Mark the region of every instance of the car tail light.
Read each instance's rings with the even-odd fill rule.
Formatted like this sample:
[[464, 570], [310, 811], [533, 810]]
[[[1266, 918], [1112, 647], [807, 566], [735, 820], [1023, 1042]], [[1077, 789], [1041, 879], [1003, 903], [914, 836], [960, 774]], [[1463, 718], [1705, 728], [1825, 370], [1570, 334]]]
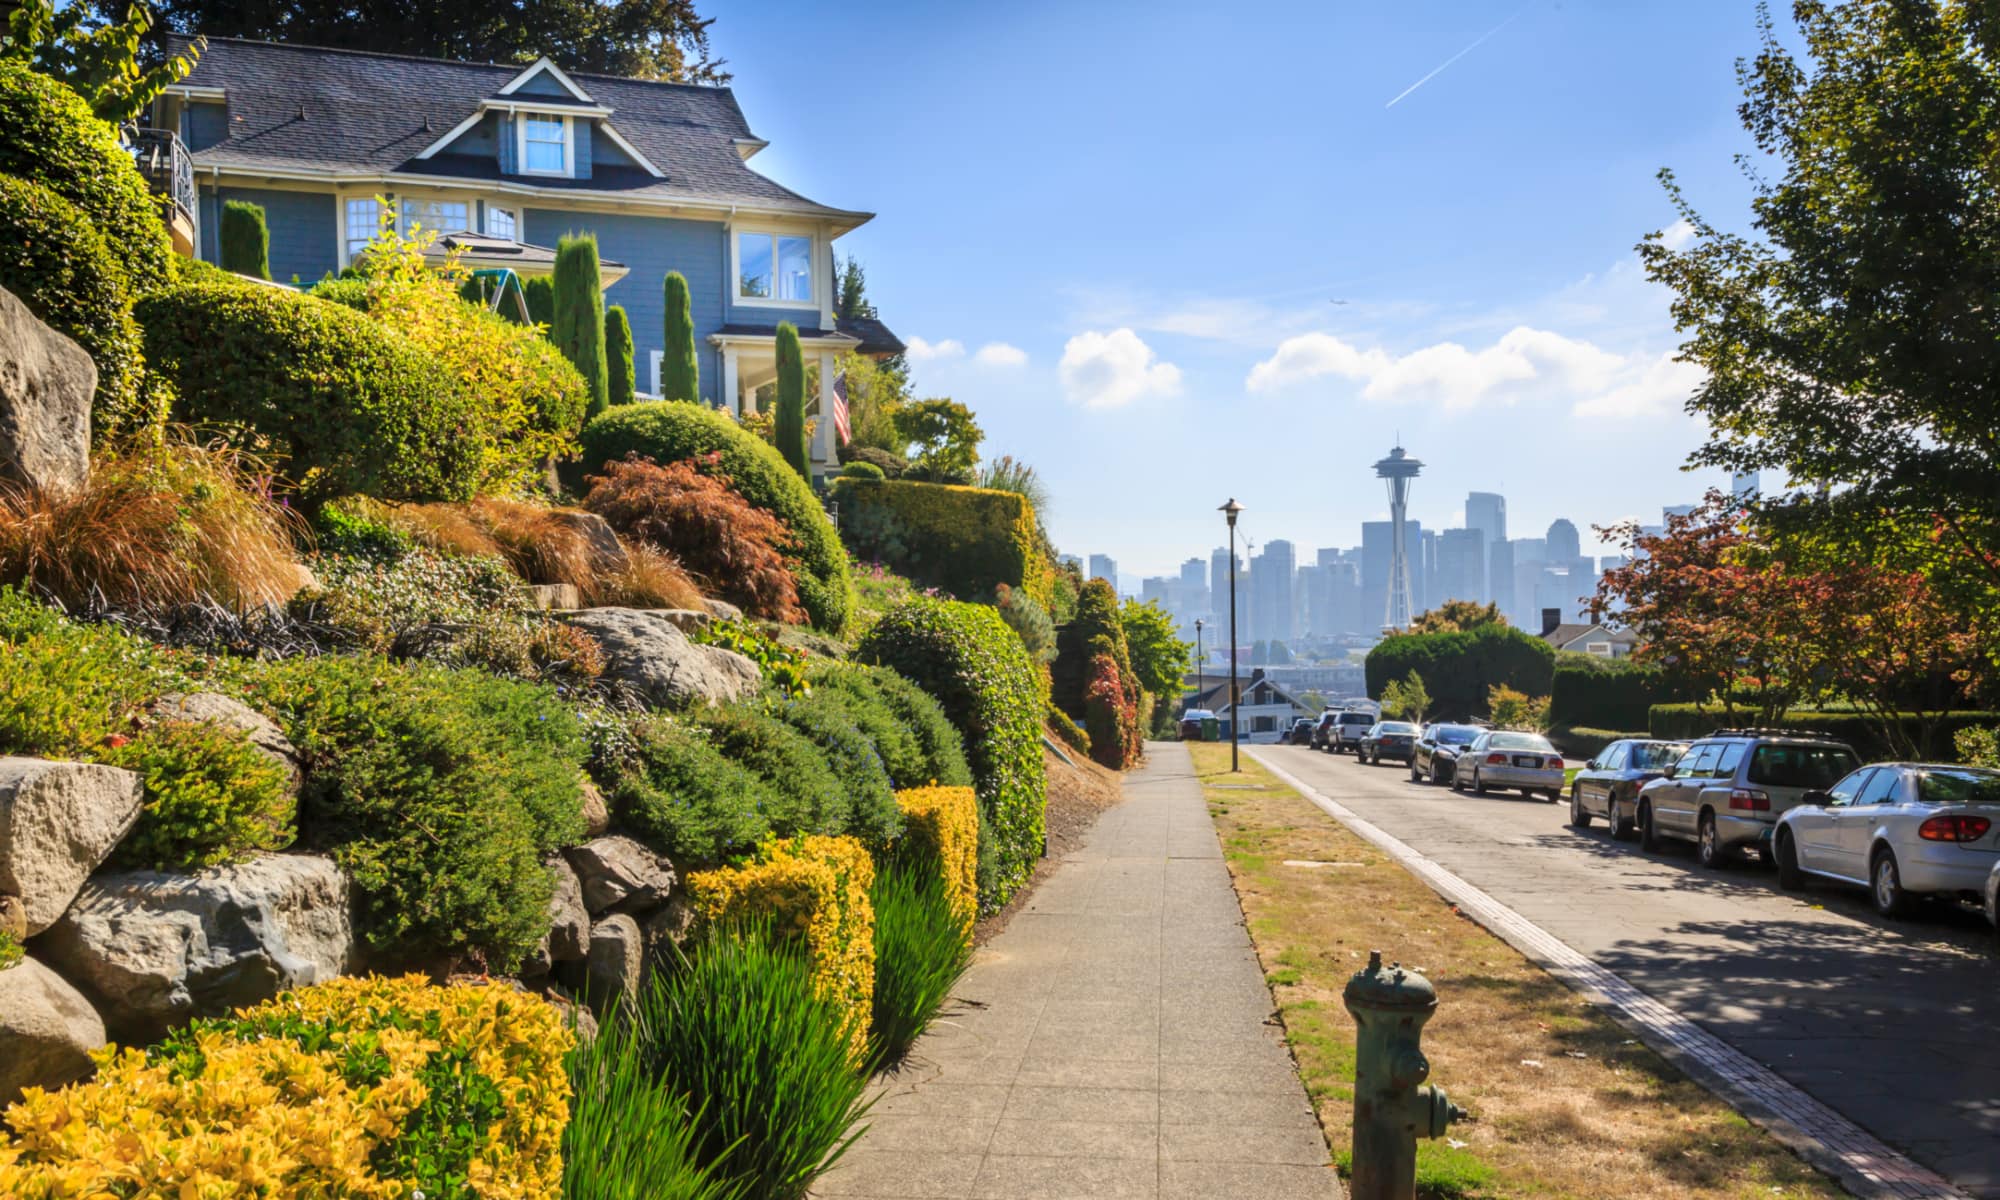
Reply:
[[1508, 762], [1507, 755], [1499, 753], [1489, 753], [1485, 760], [1488, 765], [1504, 765]]
[[1949, 842], [1972, 842], [1984, 837], [1991, 828], [1992, 822], [1984, 817], [1968, 815], [1939, 815], [1925, 820], [1919, 827], [1919, 836], [1925, 840]]
[[1562, 757], [1558, 756], [1552, 756], [1547, 759], [1545, 766], [1550, 769], [1564, 769], [1564, 761]]
[[1771, 806], [1768, 794], [1762, 791], [1738, 788], [1731, 792], [1729, 806], [1732, 810], [1769, 811]]

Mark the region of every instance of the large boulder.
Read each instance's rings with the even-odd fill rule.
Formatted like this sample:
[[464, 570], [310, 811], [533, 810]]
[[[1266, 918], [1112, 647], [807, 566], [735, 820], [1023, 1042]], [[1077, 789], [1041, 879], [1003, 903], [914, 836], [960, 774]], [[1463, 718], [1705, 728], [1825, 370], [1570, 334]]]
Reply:
[[610, 829], [611, 819], [608, 803], [595, 783], [587, 779], [582, 783], [581, 798], [581, 811], [585, 824], [585, 837], [598, 838]]
[[760, 684], [759, 669], [749, 658], [726, 649], [695, 644], [673, 622], [655, 611], [605, 606], [562, 614], [562, 619], [592, 635], [602, 646], [606, 663], [605, 677], [626, 687], [645, 703], [658, 707], [682, 707], [693, 704], [726, 703], [754, 693]]
[[125, 1037], [149, 1038], [195, 1016], [214, 1015], [267, 1000], [284, 990], [329, 980], [343, 973], [355, 953], [347, 879], [329, 859], [302, 855], [265, 855], [237, 865], [216, 867], [188, 874], [139, 871], [105, 874], [89, 880], [66, 915], [36, 945], [37, 952], [93, 994], [112, 1029]]
[[555, 884], [548, 908], [551, 929], [523, 966], [521, 973], [525, 979], [547, 975], [557, 963], [581, 961], [587, 957], [591, 924], [577, 875], [560, 855], [551, 855], [543, 861]]
[[279, 726], [267, 717], [239, 701], [217, 693], [168, 694], [154, 708], [155, 715], [165, 719], [214, 724], [243, 734], [251, 744], [276, 764], [287, 770], [293, 780], [295, 792], [300, 778], [299, 755]]
[[592, 569], [600, 575], [613, 575], [623, 573], [629, 565], [629, 556], [613, 528], [603, 517], [582, 509], [556, 509], [546, 513], [546, 520], [579, 534], [589, 550]]
[[620, 1001], [630, 1002], [637, 999], [643, 967], [643, 945], [641, 932], [635, 919], [629, 914], [615, 912], [592, 925], [584, 976], [583, 997], [600, 1013], [607, 1012]]
[[613, 835], [599, 838], [563, 851], [580, 884], [584, 906], [592, 916], [616, 908], [626, 911], [643, 911], [666, 901], [677, 879], [672, 862], [629, 837]]
[[57, 922], [87, 879], [132, 828], [141, 813], [144, 780], [137, 773], [104, 765], [10, 757], [0, 758], [0, 893], [17, 898], [24, 913], [26, 936], [37, 935]]
[[88, 481], [91, 407], [98, 374], [90, 355], [77, 342], [43, 324], [14, 294], [0, 287], [0, 477], [37, 489], [64, 491], [80, 488]]
[[0, 972], [0, 1108], [15, 1102], [24, 1087], [35, 1086], [53, 1089], [88, 1076], [94, 1069], [88, 1054], [107, 1042], [105, 1026], [87, 999], [52, 970], [30, 957]]

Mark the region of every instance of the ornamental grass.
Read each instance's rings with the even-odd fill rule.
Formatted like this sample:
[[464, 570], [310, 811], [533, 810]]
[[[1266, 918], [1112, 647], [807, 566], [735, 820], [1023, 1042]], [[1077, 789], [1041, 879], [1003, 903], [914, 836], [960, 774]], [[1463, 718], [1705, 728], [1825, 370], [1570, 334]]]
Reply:
[[898, 1065], [936, 1017], [953, 988], [971, 964], [973, 950], [963, 900], [932, 865], [908, 860], [894, 863], [878, 877], [870, 895], [874, 913], [875, 976], [872, 997], [872, 1064], [878, 1068]]

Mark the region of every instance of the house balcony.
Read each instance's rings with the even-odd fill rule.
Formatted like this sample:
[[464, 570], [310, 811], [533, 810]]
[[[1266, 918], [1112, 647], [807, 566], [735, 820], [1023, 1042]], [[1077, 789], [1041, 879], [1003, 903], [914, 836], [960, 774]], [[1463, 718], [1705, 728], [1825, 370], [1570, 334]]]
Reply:
[[129, 128], [125, 132], [126, 144], [133, 154], [135, 163], [153, 193], [161, 199], [164, 219], [170, 232], [175, 252], [189, 258], [197, 257], [199, 237], [198, 203], [191, 156], [185, 145], [176, 134], [169, 130]]

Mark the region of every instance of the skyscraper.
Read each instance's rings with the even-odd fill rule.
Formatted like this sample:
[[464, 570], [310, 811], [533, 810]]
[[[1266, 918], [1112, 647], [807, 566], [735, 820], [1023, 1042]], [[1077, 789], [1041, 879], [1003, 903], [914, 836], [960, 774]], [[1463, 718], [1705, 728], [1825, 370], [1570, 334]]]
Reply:
[[[1506, 498], [1498, 493], [1470, 492], [1465, 502], [1465, 528], [1482, 532], [1486, 549], [1485, 592], [1473, 599], [1499, 600], [1502, 592], [1508, 590], [1494, 561], [1497, 550], [1507, 542]], [[1511, 559], [1509, 559], [1507, 578], [1511, 579]]]
[[1405, 536], [1408, 501], [1412, 481], [1421, 473], [1423, 463], [1411, 458], [1399, 444], [1386, 458], [1373, 465], [1377, 475], [1386, 482], [1390, 503], [1391, 518], [1390, 555], [1384, 616], [1385, 626], [1396, 629], [1406, 628], [1414, 614], [1413, 603], [1412, 565]]
[[[1212, 609], [1219, 615], [1226, 614], [1229, 601], [1230, 571], [1230, 550], [1219, 547], [1212, 551], [1209, 569], [1209, 584]], [[1240, 573], [1242, 563], [1239, 555], [1237, 565]]]
[[1546, 538], [1547, 543], [1546, 558], [1551, 563], [1560, 566], [1565, 566], [1580, 557], [1580, 538], [1576, 526], [1568, 519], [1558, 518], [1549, 526]]
[[1263, 551], [1252, 560], [1252, 628], [1256, 640], [1290, 640], [1296, 637], [1295, 604], [1295, 578], [1296, 558], [1294, 545], [1287, 540], [1277, 539], [1265, 543]]
[[1100, 554], [1092, 554], [1089, 559], [1089, 578], [1094, 579], [1103, 579], [1110, 583], [1116, 592], [1118, 586], [1117, 563], [1111, 556]]
[[1437, 593], [1427, 598], [1433, 606], [1452, 600], [1478, 600], [1488, 591], [1485, 576], [1487, 564], [1485, 536], [1480, 529], [1446, 529], [1438, 537]]

